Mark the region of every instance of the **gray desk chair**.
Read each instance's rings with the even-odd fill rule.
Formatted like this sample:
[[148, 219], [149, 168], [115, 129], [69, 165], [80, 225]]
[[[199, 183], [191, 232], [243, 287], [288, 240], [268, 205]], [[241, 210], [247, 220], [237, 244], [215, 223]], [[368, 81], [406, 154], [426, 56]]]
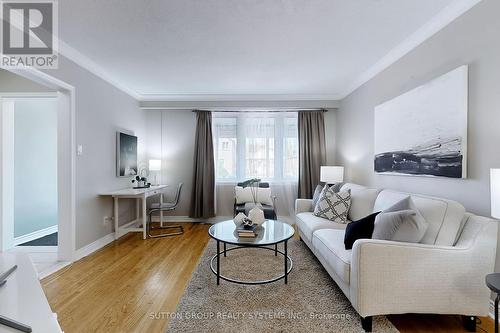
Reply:
[[[149, 237], [154, 238], [174, 236], [183, 234], [183, 226], [179, 225], [175, 225], [163, 226], [160, 220], [160, 227], [152, 228], [152, 214], [158, 212], [164, 212], [171, 211], [175, 210], [179, 203], [183, 183], [179, 183], [175, 197], [172, 202], [158, 203], [153, 203], [149, 212], [148, 235]], [[155, 229], [178, 229], [174, 232], [169, 232], [154, 234], [150, 231]]]

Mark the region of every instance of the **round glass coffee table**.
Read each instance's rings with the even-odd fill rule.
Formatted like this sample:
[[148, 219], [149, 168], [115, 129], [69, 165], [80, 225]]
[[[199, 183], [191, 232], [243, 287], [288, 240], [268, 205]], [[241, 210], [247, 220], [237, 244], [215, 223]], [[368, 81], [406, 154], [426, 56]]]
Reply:
[[[217, 278], [217, 285], [220, 285], [220, 279], [230, 282], [241, 284], [252, 285], [271, 283], [283, 279], [286, 285], [288, 280], [288, 275], [293, 267], [293, 261], [288, 255], [287, 242], [293, 236], [295, 232], [294, 228], [286, 223], [276, 220], [267, 220], [256, 229], [257, 236], [254, 238], [238, 238], [237, 227], [233, 220], [223, 221], [210, 226], [208, 233], [217, 243], [217, 252], [211, 259], [210, 264], [210, 268]], [[246, 248], [258, 248], [260, 249], [274, 251], [275, 257], [279, 254], [283, 256], [284, 270], [282, 275], [268, 280], [250, 281], [243, 281], [230, 278], [221, 274], [220, 269], [220, 255], [226, 256], [228, 252]], [[278, 249], [278, 243], [283, 243], [283, 251]], [[229, 249], [226, 244], [235, 245]], [[223, 250], [220, 249], [220, 243], [223, 243]], [[216, 266], [214, 269], [214, 261], [216, 261]]]

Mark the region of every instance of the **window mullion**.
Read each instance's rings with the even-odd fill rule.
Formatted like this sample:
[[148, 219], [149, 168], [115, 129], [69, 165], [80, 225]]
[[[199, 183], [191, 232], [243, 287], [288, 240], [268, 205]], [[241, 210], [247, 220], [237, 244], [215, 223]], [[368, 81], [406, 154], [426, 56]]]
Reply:
[[242, 181], [245, 177], [246, 163], [246, 135], [244, 118], [239, 116], [237, 118], [237, 157], [238, 155], [237, 164], [237, 179]]
[[284, 124], [284, 117], [279, 115], [275, 118], [274, 149], [274, 169], [275, 179], [279, 180], [283, 179], [283, 167], [284, 151], [283, 146]]

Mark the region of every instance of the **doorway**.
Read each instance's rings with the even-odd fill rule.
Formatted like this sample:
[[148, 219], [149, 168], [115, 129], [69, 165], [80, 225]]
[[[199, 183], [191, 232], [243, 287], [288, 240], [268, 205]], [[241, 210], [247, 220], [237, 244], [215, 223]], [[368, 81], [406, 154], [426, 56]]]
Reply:
[[[72, 262], [75, 258], [75, 158], [76, 154], [75, 143], [75, 87], [35, 69], [27, 69], [17, 70], [13, 69], [8, 71], [43, 87], [48, 92], [0, 92], [0, 223], [0, 251], [26, 252], [30, 255], [39, 272], [39, 276], [43, 277]], [[33, 165], [32, 168], [56, 171], [56, 177], [51, 171], [50, 176], [43, 177], [45, 171], [37, 176], [42, 177], [47, 181], [52, 178], [52, 182], [43, 187], [54, 194], [53, 187], [57, 189], [57, 203], [56, 208], [57, 226], [50, 226], [48, 221], [53, 221], [54, 207], [53, 195], [43, 203], [45, 213], [37, 213], [37, 216], [46, 216], [45, 222], [37, 221], [43, 229], [51, 239], [42, 239], [41, 234], [33, 236], [40, 241], [38, 245], [19, 243], [15, 236], [16, 194], [21, 198], [29, 196], [29, 192], [18, 188], [17, 182], [23, 182], [28, 188], [31, 181], [36, 181], [38, 177], [31, 178], [25, 172], [19, 171], [15, 168], [16, 155], [15, 142], [15, 127], [6, 124], [15, 124], [15, 100], [22, 100], [34, 101], [36, 99], [50, 99], [56, 104], [57, 124], [56, 134], [57, 148], [57, 165]], [[41, 262], [45, 268], [43, 273], [38, 266]], [[25, 200], [33, 205], [39, 201]], [[11, 86], [4, 84], [8, 91]], [[41, 244], [46, 241], [52, 245]], [[51, 131], [52, 139], [54, 134], [52, 127]], [[58, 239], [55, 247], [54, 238]], [[48, 266], [49, 261], [53, 264]], [[19, 233], [21, 229], [16, 228]], [[17, 246], [23, 244], [27, 246]]]
[[[57, 200], [58, 196], [57, 181], [57, 101], [55, 97], [41, 97], [39, 98], [21, 98], [13, 99], [14, 109], [13, 123], [14, 131], [14, 226], [13, 242], [15, 246], [52, 246], [57, 247], [58, 211]], [[3, 103], [10, 103], [8, 99]]]
[[58, 156], [57, 119], [58, 114], [57, 97], [56, 93], [46, 93], [36, 97], [30, 96], [9, 97], [1, 99], [2, 121], [2, 130], [3, 134], [2, 147], [5, 155], [4, 165], [8, 166], [4, 172], [4, 186], [3, 190], [4, 198], [4, 211], [10, 211], [9, 218], [2, 219], [3, 231], [4, 250], [15, 252], [24, 252], [30, 255], [38, 271], [42, 272], [58, 263], [58, 189], [58, 179], [57, 160]]

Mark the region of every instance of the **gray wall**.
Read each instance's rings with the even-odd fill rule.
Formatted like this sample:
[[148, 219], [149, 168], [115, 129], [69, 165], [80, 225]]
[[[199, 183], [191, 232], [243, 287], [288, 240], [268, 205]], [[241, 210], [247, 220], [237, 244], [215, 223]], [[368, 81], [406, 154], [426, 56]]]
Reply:
[[57, 225], [58, 221], [57, 200], [57, 100], [53, 98], [38, 99], [20, 99], [15, 101], [14, 106], [14, 207], [14, 238]]
[[4, 93], [23, 92], [48, 92], [53, 91], [45, 87], [29, 80], [7, 71], [3, 69], [0, 69], [0, 92]]
[[337, 147], [336, 142], [337, 120], [337, 109], [331, 109], [325, 113], [325, 131], [326, 147], [326, 151], [327, 155], [326, 164], [331, 166], [336, 165], [336, 151]]
[[[348, 180], [374, 187], [383, 187], [449, 198], [461, 202], [470, 211], [478, 214], [490, 216], [489, 168], [500, 167], [500, 132], [498, 128], [500, 121], [500, 46], [498, 40], [500, 29], [500, 21], [497, 16], [500, 11], [500, 1], [492, 0], [485, 0], [427, 41], [343, 100], [337, 115], [337, 161], [346, 167]], [[374, 107], [463, 64], [469, 64], [468, 169], [468, 178], [464, 180], [456, 179], [398, 176], [376, 175], [373, 170]]]
[[146, 140], [146, 159], [162, 159], [161, 183], [170, 185], [171, 187], [166, 193], [166, 200], [171, 200], [174, 196], [177, 184], [180, 182], [184, 183], [179, 206], [171, 215], [182, 216], [188, 216], [189, 212], [190, 198], [192, 186], [192, 178], [195, 134], [196, 128], [196, 114], [188, 110], [149, 110], [145, 112], [147, 133]]
[[[386, 187], [446, 197], [459, 201], [465, 205], [468, 210], [478, 214], [489, 215], [490, 204], [489, 193], [489, 168], [500, 167], [500, 153], [497, 145], [500, 141], [500, 132], [497, 127], [500, 122], [500, 45], [497, 41], [500, 24], [497, 15], [500, 10], [500, 1], [485, 0], [405, 57], [344, 99], [338, 112], [337, 145], [337, 160], [346, 167], [349, 180], [372, 186]], [[469, 64], [468, 176], [467, 180], [439, 178], [376, 175], [373, 170], [374, 107], [463, 64]]]
[[[131, 186], [129, 178], [116, 178], [116, 131], [123, 130], [134, 132], [139, 138], [139, 161], [144, 161], [145, 133], [145, 120], [144, 113], [140, 111], [136, 100], [123, 92], [64, 57], [59, 58], [59, 69], [45, 71], [50, 75], [60, 79], [74, 86], [76, 91], [76, 143], [83, 145], [83, 156], [77, 156], [76, 163], [76, 249], [80, 248], [112, 232], [112, 225], [103, 225], [103, 216], [112, 216], [112, 200], [108, 197], [99, 197], [99, 193]], [[124, 223], [132, 219], [135, 215], [135, 205], [123, 204], [120, 210], [120, 219]]]

